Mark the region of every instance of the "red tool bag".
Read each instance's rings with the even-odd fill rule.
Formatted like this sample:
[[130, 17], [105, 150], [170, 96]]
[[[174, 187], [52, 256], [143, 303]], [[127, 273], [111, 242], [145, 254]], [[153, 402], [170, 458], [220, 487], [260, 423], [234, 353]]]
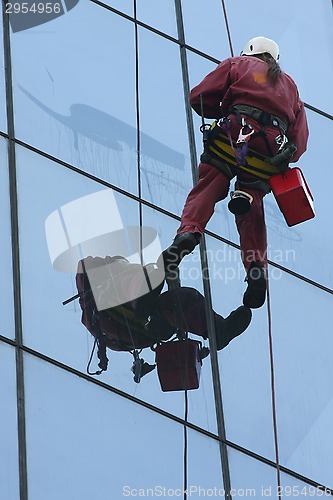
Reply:
[[202, 362], [200, 356], [200, 349], [201, 343], [191, 339], [187, 339], [164, 343], [156, 347], [156, 360], [158, 376], [160, 381], [162, 392], [196, 389], [198, 388]]
[[269, 183], [278, 205], [289, 227], [313, 218], [315, 215], [312, 195], [301, 170], [299, 167], [294, 167], [285, 172], [273, 176], [269, 179]]

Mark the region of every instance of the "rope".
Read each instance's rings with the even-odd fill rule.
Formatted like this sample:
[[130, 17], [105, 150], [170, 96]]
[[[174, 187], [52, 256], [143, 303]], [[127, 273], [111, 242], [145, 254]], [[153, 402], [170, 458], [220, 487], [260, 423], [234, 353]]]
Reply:
[[[135, 24], [134, 22], [135, 36], [135, 84], [136, 106], [136, 126], [137, 132], [136, 136], [137, 144], [137, 164], [138, 186], [139, 210], [139, 250], [140, 260], [150, 292], [152, 291], [150, 281], [146, 270], [144, 266], [143, 257], [143, 250], [142, 223], [143, 219], [141, 197], [141, 147], [140, 124], [139, 88], [139, 60], [138, 37], [137, 12], [137, 2], [134, 0], [134, 16]], [[122, 309], [122, 313], [124, 320], [126, 326], [130, 336], [134, 353], [135, 357], [136, 348], [130, 325], [127, 317], [123, 308]], [[110, 271], [111, 280], [113, 280], [111, 269]], [[113, 287], [117, 294], [117, 289], [115, 285]], [[106, 265], [109, 269], [109, 264]]]
[[188, 499], [187, 498], [187, 490], [188, 476], [187, 472], [188, 464], [188, 442], [187, 427], [186, 422], [187, 424], [188, 414], [188, 392], [189, 391], [185, 390], [185, 411], [184, 418], [185, 422], [184, 427], [184, 459], [183, 463], [184, 471], [184, 483], [183, 487], [184, 495], [184, 500]]
[[139, 46], [138, 35], [137, 12], [137, 1], [134, 0], [134, 16], [135, 24], [134, 22], [135, 36], [135, 83], [136, 105], [136, 120], [137, 136], [136, 134], [137, 142], [137, 164], [138, 186], [139, 210], [139, 249], [140, 261], [145, 277], [148, 286], [149, 292], [153, 291], [147, 271], [144, 264], [143, 255], [143, 221], [142, 204], [141, 197], [142, 199], [141, 165], [141, 136], [140, 113], [139, 86]]
[[229, 26], [226, 9], [225, 4], [225, 0], [222, 0], [222, 4], [224, 15], [225, 22], [227, 31], [229, 44], [231, 56], [234, 57], [234, 53], [232, 44], [230, 31]]
[[[275, 392], [275, 375], [274, 364], [273, 347], [272, 324], [271, 308], [270, 297], [269, 282], [268, 269], [268, 265], [266, 262], [267, 290], [267, 300], [268, 322], [269, 345], [270, 355], [271, 386], [272, 409], [273, 417], [274, 444], [275, 446], [275, 455], [277, 472], [278, 494], [278, 498], [281, 498], [281, 472], [279, 460], [278, 434], [277, 427], [276, 397]], [[222, 0], [222, 4], [228, 37], [230, 50], [232, 58], [234, 55], [228, 19], [225, 4], [225, 0]], [[267, 232], [266, 234], [266, 240], [267, 238]]]
[[[269, 347], [270, 364], [271, 380], [271, 399], [272, 403], [273, 425], [274, 440], [275, 452], [275, 458], [277, 473], [278, 494], [278, 498], [281, 498], [281, 471], [279, 459], [278, 433], [277, 426], [276, 394], [275, 389], [275, 370], [274, 363], [273, 346], [272, 323], [271, 307], [270, 294], [269, 279], [268, 268], [267, 262], [265, 266], [266, 270], [267, 294], [267, 303], [268, 325]], [[267, 240], [267, 230], [266, 232], [266, 242]], [[264, 205], [263, 208], [264, 211]]]
[[[136, 115], [136, 126], [137, 132], [136, 136], [137, 142], [137, 164], [138, 186], [139, 210], [139, 224], [140, 262], [144, 270], [143, 254], [143, 240], [142, 231], [143, 219], [141, 197], [142, 193], [141, 178], [141, 138], [140, 111], [139, 88], [139, 48], [138, 35], [137, 12], [137, 0], [134, 0], [134, 14], [135, 46], [135, 73]], [[150, 283], [147, 279], [148, 286], [150, 287]]]
[[[143, 257], [143, 246], [142, 225], [143, 217], [142, 213], [141, 190], [141, 148], [140, 125], [139, 89], [139, 60], [138, 37], [137, 12], [137, 1], [134, 0], [134, 14], [135, 46], [135, 88], [136, 110], [136, 126], [137, 132], [136, 136], [137, 144], [137, 164], [138, 186], [139, 210], [139, 252], [140, 260], [150, 292], [152, 291], [150, 281], [146, 270], [144, 266]], [[131, 339], [134, 353], [135, 354], [136, 349], [134, 340], [129, 322], [124, 310], [122, 308], [122, 314]], [[97, 340], [95, 340], [88, 364], [87, 371], [89, 369], [96, 346]], [[80, 293], [63, 303], [64, 305], [75, 298], [79, 297]], [[113, 280], [112, 272], [110, 272], [111, 279]], [[113, 289], [117, 292], [116, 285]], [[109, 269], [109, 264], [106, 265]], [[93, 374], [100, 374], [97, 372]]]

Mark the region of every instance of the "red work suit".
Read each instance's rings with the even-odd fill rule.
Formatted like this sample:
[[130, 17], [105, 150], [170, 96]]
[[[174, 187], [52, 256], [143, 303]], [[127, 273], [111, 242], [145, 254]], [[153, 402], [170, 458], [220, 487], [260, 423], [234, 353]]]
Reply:
[[[291, 77], [282, 71], [278, 81], [274, 87], [267, 80], [267, 63], [254, 56], [240, 56], [227, 59], [219, 64], [216, 69], [206, 76], [201, 83], [192, 89], [190, 96], [190, 104], [196, 113], [201, 114], [200, 94], [202, 97], [204, 118], [217, 119], [228, 115], [231, 121], [231, 136], [236, 141], [240, 128], [235, 115], [227, 114], [232, 105], [241, 104], [250, 105], [265, 111], [287, 122], [288, 126], [286, 134], [289, 141], [297, 144], [297, 150], [290, 161], [295, 162], [305, 152], [309, 133], [303, 102], [299, 98], [297, 87]], [[190, 232], [201, 235], [214, 211], [215, 204], [227, 196], [231, 181], [218, 169], [207, 163], [199, 163], [199, 181], [189, 194], [183, 210], [180, 227], [177, 233]], [[267, 249], [263, 204], [264, 191], [241, 188], [253, 196], [251, 208], [246, 214], [236, 216], [236, 223], [240, 238], [240, 243], [244, 267], [248, 270], [252, 262], [256, 261], [259, 265], [265, 265]], [[266, 125], [265, 133], [274, 156], [280, 145], [275, 141], [279, 133], [275, 127]], [[268, 156], [266, 143], [261, 136], [257, 136], [250, 144], [251, 149]], [[242, 114], [257, 133], [261, 125]], [[255, 176], [246, 173], [246, 179], [258, 180]]]

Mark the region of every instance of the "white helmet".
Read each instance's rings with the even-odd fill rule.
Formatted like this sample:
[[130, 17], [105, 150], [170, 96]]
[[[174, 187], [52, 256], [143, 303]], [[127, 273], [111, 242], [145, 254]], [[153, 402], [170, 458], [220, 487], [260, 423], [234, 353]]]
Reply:
[[248, 41], [240, 55], [250, 55], [261, 54], [266, 52], [270, 54], [276, 61], [279, 59], [279, 48], [276, 42], [270, 39], [263, 37], [256, 37]]

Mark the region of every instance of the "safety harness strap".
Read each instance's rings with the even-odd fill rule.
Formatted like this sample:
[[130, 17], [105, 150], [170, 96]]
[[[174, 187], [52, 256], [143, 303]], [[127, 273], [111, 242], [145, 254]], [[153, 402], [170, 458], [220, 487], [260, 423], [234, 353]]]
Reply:
[[232, 114], [236, 114], [238, 120], [241, 125], [241, 122], [239, 116], [241, 113], [253, 119], [263, 126], [273, 126], [277, 128], [284, 134], [286, 134], [288, 126], [287, 122], [281, 118], [267, 112], [256, 107], [248, 105], [242, 104], [236, 104], [231, 107], [226, 115]]
[[235, 188], [236, 190], [247, 189], [259, 190], [265, 192], [263, 193], [268, 194], [271, 190], [270, 186], [268, 182], [263, 180], [248, 180], [240, 179], [238, 178], [235, 184]]
[[226, 162], [221, 159], [217, 157], [215, 157], [207, 152], [205, 152], [200, 156], [200, 161], [203, 163], [207, 163], [212, 165], [221, 171], [230, 180], [236, 176], [236, 171], [232, 167], [232, 166], [227, 164]]
[[211, 133], [210, 140], [202, 157], [206, 158], [206, 162], [214, 165], [222, 170], [221, 165], [215, 165], [212, 161], [208, 161], [208, 157], [213, 158], [214, 162], [218, 161], [221, 163], [227, 162], [231, 170], [234, 166], [232, 177], [227, 174], [228, 178], [233, 178], [239, 169], [266, 180], [273, 175], [279, 173], [279, 169], [275, 166], [269, 163], [269, 157], [266, 157], [248, 148], [246, 155], [246, 165], [238, 165], [234, 151], [228, 138], [220, 127], [214, 122], [211, 127]]

